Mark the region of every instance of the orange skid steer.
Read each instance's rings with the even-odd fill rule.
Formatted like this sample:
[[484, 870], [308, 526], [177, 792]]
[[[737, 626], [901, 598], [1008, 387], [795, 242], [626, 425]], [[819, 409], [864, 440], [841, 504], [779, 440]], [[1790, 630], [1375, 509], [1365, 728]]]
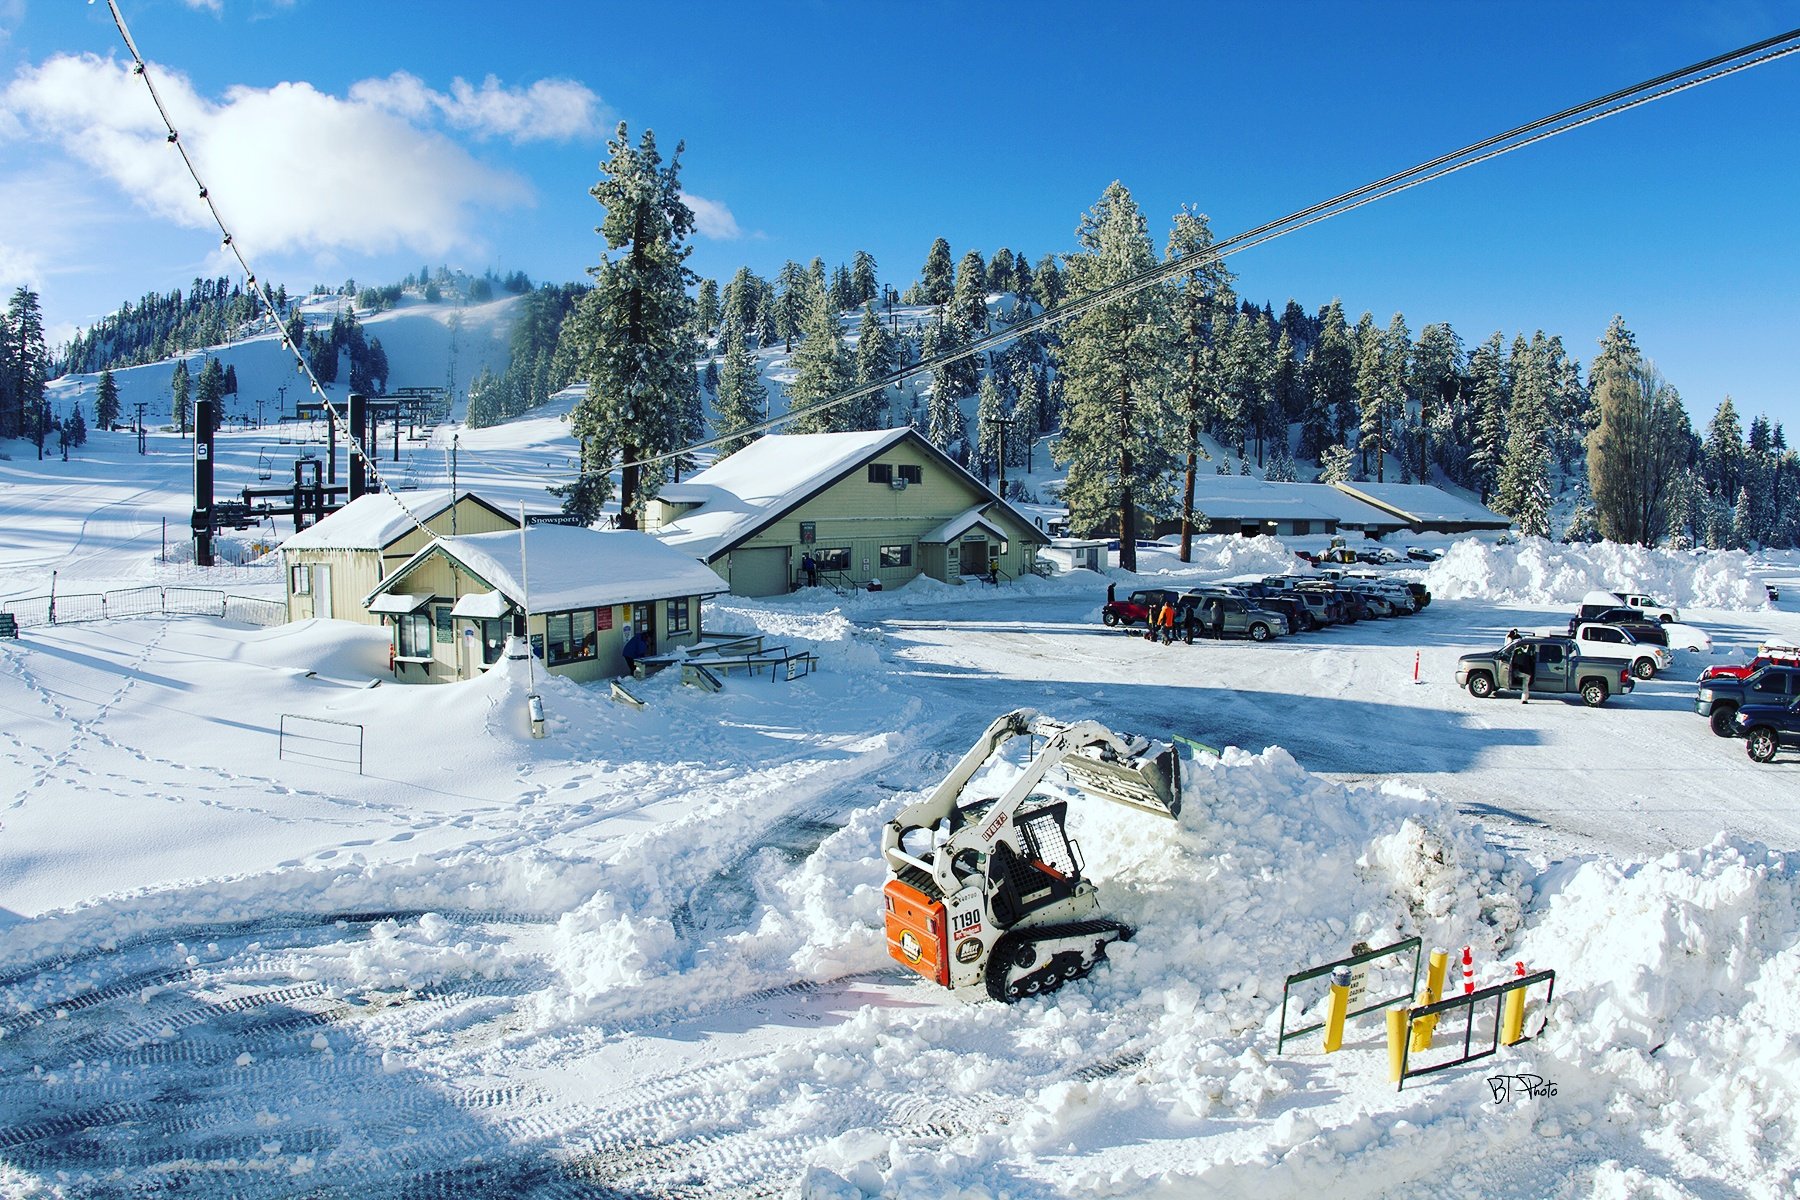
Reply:
[[[1083, 877], [1079, 846], [1066, 836], [1067, 802], [1035, 791], [1049, 773], [1057, 769], [1077, 793], [1173, 820], [1180, 811], [1179, 757], [1174, 746], [1114, 732], [1095, 722], [1065, 723], [1020, 709], [997, 719], [928, 797], [906, 808], [884, 828], [883, 853], [890, 875], [884, 890], [886, 939], [893, 958], [965, 999], [1015, 1000], [1084, 975], [1105, 957], [1107, 944], [1131, 937], [1131, 928], [1102, 916], [1096, 887]], [[966, 796], [972, 779], [1016, 737], [1029, 737], [1035, 750], [1023, 772], [997, 796]]]

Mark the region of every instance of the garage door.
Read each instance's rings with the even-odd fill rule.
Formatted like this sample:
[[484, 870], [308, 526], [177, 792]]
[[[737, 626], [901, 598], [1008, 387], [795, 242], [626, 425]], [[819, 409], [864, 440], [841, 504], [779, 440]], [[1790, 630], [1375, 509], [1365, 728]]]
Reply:
[[764, 596], [785, 594], [789, 591], [788, 550], [784, 547], [732, 551], [730, 555], [729, 577], [732, 593], [741, 596]]

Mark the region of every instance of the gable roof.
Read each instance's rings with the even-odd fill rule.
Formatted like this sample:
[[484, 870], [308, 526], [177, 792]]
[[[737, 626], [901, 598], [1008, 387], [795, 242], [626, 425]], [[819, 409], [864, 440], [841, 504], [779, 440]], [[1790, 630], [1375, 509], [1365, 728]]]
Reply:
[[999, 537], [1005, 538], [1007, 534], [985, 516], [989, 505], [983, 504], [974, 507], [955, 517], [927, 533], [920, 536], [918, 540], [923, 544], [942, 544], [958, 538], [967, 531], [978, 526]]
[[368, 607], [382, 593], [392, 591], [409, 573], [436, 554], [448, 558], [517, 607], [525, 608], [527, 568], [529, 572], [529, 612], [538, 613], [726, 592], [728, 588], [720, 576], [685, 553], [636, 530], [601, 531], [562, 525], [533, 525], [524, 530], [524, 548], [518, 530], [436, 538], [398, 568], [362, 602]]
[[397, 493], [377, 492], [360, 496], [306, 529], [297, 532], [281, 542], [281, 549], [382, 550], [415, 528], [415, 521], [425, 523], [449, 510], [454, 502], [473, 501], [516, 526], [519, 521], [468, 490], [453, 495], [449, 489], [427, 489]]
[[1305, 520], [1328, 521], [1357, 526], [1398, 526], [1404, 523], [1392, 513], [1355, 498], [1329, 485], [1267, 481], [1251, 476], [1197, 474], [1194, 505], [1208, 517], [1217, 520]]
[[1497, 513], [1474, 501], [1456, 495], [1435, 486], [1421, 484], [1354, 482], [1334, 485], [1346, 494], [1395, 513], [1413, 524], [1452, 522], [1505, 528], [1511, 525], [1510, 518]]
[[654, 536], [705, 561], [715, 559], [901, 442], [911, 443], [980, 493], [990, 506], [999, 506], [1033, 538], [1048, 540], [1030, 521], [910, 427], [840, 433], [766, 435], [682, 483], [664, 486], [661, 499], [699, 506], [657, 530]]

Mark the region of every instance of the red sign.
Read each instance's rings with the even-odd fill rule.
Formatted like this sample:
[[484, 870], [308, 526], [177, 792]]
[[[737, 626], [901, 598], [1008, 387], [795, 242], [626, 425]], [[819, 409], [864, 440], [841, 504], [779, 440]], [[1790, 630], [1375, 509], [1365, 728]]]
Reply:
[[613, 609], [610, 605], [596, 610], [596, 629], [600, 631], [613, 629]]

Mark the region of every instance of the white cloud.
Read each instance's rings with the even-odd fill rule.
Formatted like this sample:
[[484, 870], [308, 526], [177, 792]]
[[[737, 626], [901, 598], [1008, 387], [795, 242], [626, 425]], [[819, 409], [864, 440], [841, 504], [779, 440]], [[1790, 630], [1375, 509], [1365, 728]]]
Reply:
[[203, 10], [218, 15], [223, 13], [223, 0], [183, 0], [187, 7], [197, 10]]
[[430, 88], [416, 76], [401, 70], [384, 79], [363, 80], [353, 85], [349, 94], [351, 101], [385, 109], [417, 123], [437, 114], [452, 127], [483, 137], [500, 136], [515, 142], [573, 140], [598, 134], [605, 109], [600, 97], [582, 84], [571, 80], [541, 80], [524, 89], [507, 89], [491, 74], [477, 87], [459, 77], [453, 80], [447, 93]]
[[696, 230], [700, 235], [717, 240], [733, 240], [742, 236], [735, 217], [725, 203], [707, 199], [689, 192], [682, 192], [682, 199], [694, 213]]
[[[152, 64], [151, 73], [186, 150], [193, 157], [237, 243], [249, 254], [342, 249], [371, 254], [404, 248], [439, 255], [470, 243], [473, 211], [531, 203], [530, 188], [519, 176], [483, 165], [442, 135], [417, 128], [389, 106], [328, 96], [305, 83], [284, 83], [268, 89], [235, 88], [216, 104], [199, 96], [184, 76]], [[213, 224], [141, 83], [126, 65], [91, 55], [58, 56], [20, 72], [0, 96], [29, 134], [48, 139], [116, 184], [142, 209], [186, 226], [206, 229]]]

